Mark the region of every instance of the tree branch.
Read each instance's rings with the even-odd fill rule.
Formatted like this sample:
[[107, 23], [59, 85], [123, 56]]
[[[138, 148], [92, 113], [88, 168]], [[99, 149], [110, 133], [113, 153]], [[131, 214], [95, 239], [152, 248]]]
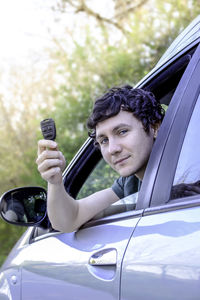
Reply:
[[87, 5], [85, 0], [79, 0], [77, 4], [72, 0], [63, 0], [64, 2], [69, 4], [75, 9], [75, 13], [85, 12], [88, 16], [92, 16], [93, 17], [102, 25], [102, 23], [106, 23], [116, 27], [119, 30], [125, 35], [129, 34], [128, 33], [128, 31], [123, 28], [118, 22], [114, 21], [111, 19], [106, 18], [102, 16], [101, 15], [90, 8], [89, 9], [88, 5]]
[[130, 1], [127, 2], [126, 9], [124, 11], [120, 12], [117, 14], [115, 14], [114, 18], [119, 19], [123, 18], [126, 15], [130, 13], [135, 11], [141, 7], [150, 0], [141, 0], [141, 2], [136, 5], [132, 5], [132, 2]]

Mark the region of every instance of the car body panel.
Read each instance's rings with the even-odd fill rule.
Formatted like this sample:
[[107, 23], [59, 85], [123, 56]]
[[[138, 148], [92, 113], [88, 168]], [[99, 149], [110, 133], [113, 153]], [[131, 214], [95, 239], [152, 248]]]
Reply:
[[122, 274], [121, 299], [124, 300], [134, 299], [151, 300], [199, 299], [200, 289], [200, 206], [194, 208], [190, 208], [155, 214], [141, 218], [128, 246], [123, 263]]
[[2, 266], [0, 270], [0, 299], [3, 300], [8, 300], [12, 299], [17, 300], [21, 300], [21, 273], [22, 271], [21, 266], [14, 263], [15, 258], [18, 257], [19, 253], [20, 253], [22, 248], [28, 246], [29, 244], [30, 236], [33, 230], [30, 226], [26, 231], [21, 237], [12, 250], [9, 254], [6, 260]]
[[17, 300], [21, 300], [21, 268], [16, 267], [11, 267], [0, 273], [0, 299], [3, 300], [9, 300], [13, 299]]

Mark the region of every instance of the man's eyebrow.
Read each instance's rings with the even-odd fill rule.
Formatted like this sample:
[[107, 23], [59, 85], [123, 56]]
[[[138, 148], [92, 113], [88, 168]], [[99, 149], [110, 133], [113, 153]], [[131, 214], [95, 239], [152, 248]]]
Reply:
[[123, 127], [128, 127], [129, 128], [132, 126], [126, 123], [121, 123], [119, 124], [118, 125], [114, 127], [112, 131], [114, 132], [118, 130]]
[[101, 138], [107, 136], [104, 134], [100, 134], [96, 136], [96, 140], [99, 140]]

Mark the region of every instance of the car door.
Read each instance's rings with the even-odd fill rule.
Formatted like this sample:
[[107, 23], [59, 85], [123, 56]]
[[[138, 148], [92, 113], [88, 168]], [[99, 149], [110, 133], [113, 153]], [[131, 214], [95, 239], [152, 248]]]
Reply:
[[[142, 210], [134, 211], [131, 198], [136, 195], [131, 196], [121, 200], [111, 207], [111, 214], [108, 210], [104, 216], [97, 216], [80, 229], [75, 232], [69, 233], [62, 233], [53, 231], [36, 235], [32, 237], [28, 245], [21, 250], [17, 257], [18, 262], [22, 269], [22, 300], [68, 299], [72, 300], [85, 299], [103, 299], [108, 300], [115, 299], [119, 299], [120, 278], [121, 270], [121, 263], [128, 241], [142, 214]], [[88, 187], [99, 189], [103, 174], [106, 184], [110, 184], [108, 179], [113, 180], [113, 175], [107, 169], [108, 166], [100, 160], [99, 164], [90, 175], [77, 197], [83, 196], [83, 193], [88, 193]], [[71, 178], [71, 194], [73, 190], [73, 183], [72, 185], [74, 171], [70, 171], [72, 172], [66, 176]], [[80, 158], [82, 166], [84, 154], [85, 153], [81, 152]], [[82, 176], [83, 172], [79, 168], [79, 172], [75, 172]], [[77, 168], [79, 163], [77, 162], [72, 169]], [[86, 166], [90, 165], [88, 160]], [[95, 179], [95, 184], [91, 182]], [[88, 170], [88, 167], [84, 169]]]
[[161, 300], [180, 299], [184, 300], [199, 299], [200, 289], [199, 281], [200, 276], [200, 191], [198, 186], [200, 178], [200, 160], [199, 156], [200, 144], [199, 122], [200, 118], [200, 46], [198, 46], [175, 92], [162, 125], [146, 171], [139, 199], [137, 208], [146, 207], [130, 240], [123, 260], [122, 269], [121, 293], [120, 298], [124, 300], [133, 299], [163, 299]]
[[55, 233], [50, 236], [36, 240], [21, 252], [17, 260], [23, 259], [22, 270], [22, 300], [57, 299], [68, 299], [72, 300], [83, 299], [109, 299], [119, 299], [120, 272], [121, 262], [130, 236], [140, 217], [139, 212], [135, 213], [133, 212], [131, 216], [124, 213], [115, 220], [111, 217], [94, 226], [91, 225], [72, 233]]

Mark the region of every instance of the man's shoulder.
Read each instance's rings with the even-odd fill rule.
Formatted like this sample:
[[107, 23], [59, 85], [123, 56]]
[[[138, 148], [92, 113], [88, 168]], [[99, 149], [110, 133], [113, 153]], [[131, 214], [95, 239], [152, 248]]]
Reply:
[[123, 198], [138, 191], [139, 183], [139, 182], [138, 178], [134, 175], [131, 175], [127, 177], [120, 177], [117, 179], [115, 181], [112, 187], [113, 191], [117, 194], [119, 198]]

